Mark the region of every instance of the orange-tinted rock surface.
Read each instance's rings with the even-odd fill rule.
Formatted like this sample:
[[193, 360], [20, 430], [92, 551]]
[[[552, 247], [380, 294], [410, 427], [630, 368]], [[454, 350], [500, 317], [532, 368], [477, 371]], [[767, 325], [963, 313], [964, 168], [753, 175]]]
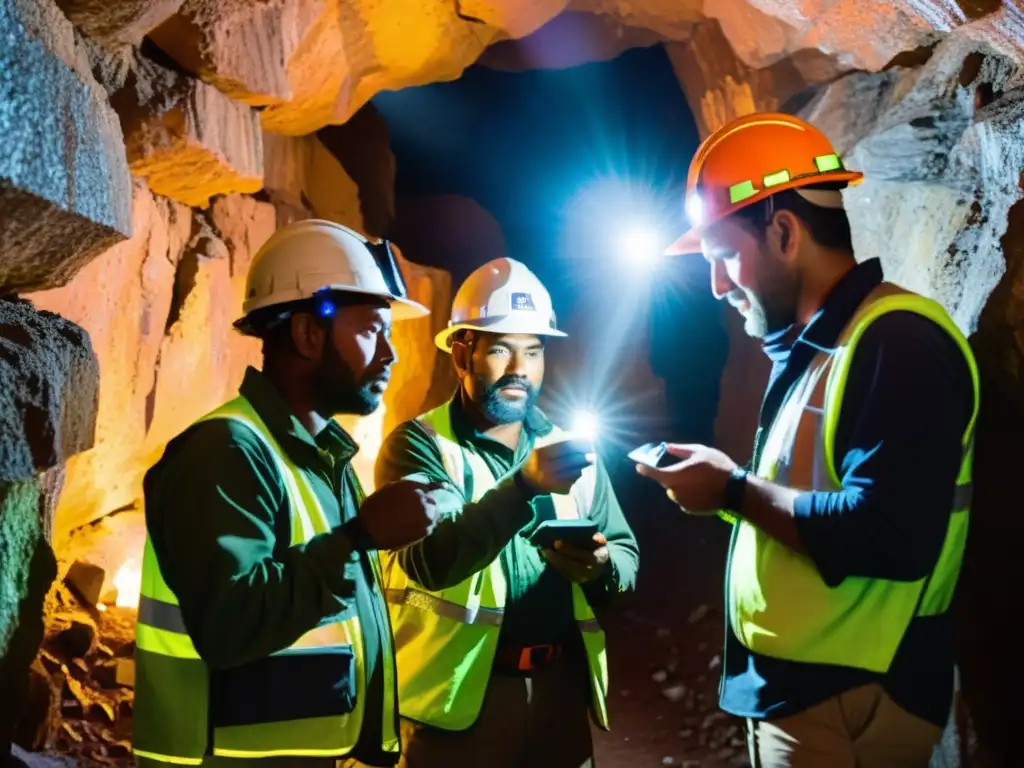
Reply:
[[798, 97], [812, 86], [834, 78], [840, 71], [836, 63], [816, 49], [806, 49], [761, 69], [752, 69], [735, 55], [718, 21], [711, 20], [697, 24], [688, 43], [668, 43], [666, 48], [702, 135], [706, 136], [717, 128], [734, 119], [757, 111], [793, 111], [792, 98]]
[[455, 3], [432, 0], [395, 5], [335, 0], [274, 0], [257, 4], [240, 0], [187, 0], [180, 12], [156, 29], [150, 36], [181, 65], [237, 99], [267, 107], [261, 118], [267, 130], [294, 135], [308, 133], [328, 123], [342, 123], [378, 91], [457, 77], [498, 33], [494, 28], [458, 18]]
[[230, 331], [241, 301], [245, 271], [252, 254], [274, 229], [273, 207], [241, 196], [220, 199], [209, 213], [199, 213], [155, 195], [137, 183], [134, 210], [135, 237], [105, 253], [64, 288], [32, 295], [33, 302], [75, 321], [89, 332], [100, 364], [101, 382], [95, 446], [68, 463], [66, 487], [58, 509], [57, 534], [65, 534], [72, 528], [134, 503], [140, 496], [141, 480], [147, 464], [167, 439], [233, 393], [246, 363], [256, 360], [257, 344]]
[[263, 185], [263, 144], [257, 113], [244, 104], [234, 101], [217, 89], [199, 80], [181, 75], [140, 57], [124, 86], [111, 99], [120, 117], [125, 139], [127, 159], [133, 174], [144, 179], [154, 192], [191, 206], [205, 207], [212, 196], [240, 192], [256, 193]]

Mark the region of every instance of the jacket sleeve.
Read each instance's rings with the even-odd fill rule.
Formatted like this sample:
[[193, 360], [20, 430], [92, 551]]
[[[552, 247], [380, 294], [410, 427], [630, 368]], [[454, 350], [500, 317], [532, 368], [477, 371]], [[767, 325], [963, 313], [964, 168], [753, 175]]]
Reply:
[[282, 481], [267, 448], [245, 427], [227, 419], [201, 423], [170, 444], [164, 458], [147, 473], [144, 484], [147, 529], [165, 581], [178, 598], [183, 620], [199, 655], [213, 668], [233, 668], [287, 647], [326, 618], [340, 613], [354, 593], [354, 581], [346, 576], [346, 569], [358, 567], [352, 544], [342, 528], [316, 536], [302, 546], [288, 546], [289, 514]]
[[[593, 495], [589, 505], [589, 515], [607, 539], [610, 558], [609, 566], [599, 578], [584, 585], [583, 590], [592, 606], [608, 605], [617, 595], [634, 591], [639, 563], [639, 550], [637, 542], [617, 499], [608, 473], [603, 463], [599, 460], [591, 471], [593, 475]], [[573, 489], [579, 504], [581, 495], [586, 495], [585, 483], [577, 482]]]
[[835, 461], [843, 488], [836, 492], [807, 492], [795, 500], [796, 523], [803, 543], [826, 584], [834, 587], [850, 576], [914, 582], [927, 576], [935, 567], [949, 522], [953, 497], [962, 456], [962, 440], [973, 408], [974, 392], [966, 359], [952, 338], [934, 322], [914, 313], [899, 311], [880, 316], [863, 335], [854, 352], [836, 436]]
[[[490, 564], [518, 532], [535, 522], [534, 506], [510, 478], [488, 491], [476, 502], [468, 503], [457, 489], [438, 492], [440, 519], [434, 531], [426, 538], [397, 552], [398, 563], [409, 576], [428, 590], [435, 591], [456, 585]], [[407, 422], [394, 430], [383, 443], [375, 468], [376, 487], [415, 475], [425, 476], [431, 481], [451, 483], [440, 453], [431, 437], [415, 422]]]

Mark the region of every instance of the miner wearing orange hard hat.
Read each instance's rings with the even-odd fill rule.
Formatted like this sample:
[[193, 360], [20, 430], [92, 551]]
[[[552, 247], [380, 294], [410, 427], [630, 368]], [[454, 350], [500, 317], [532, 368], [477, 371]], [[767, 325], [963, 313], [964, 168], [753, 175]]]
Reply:
[[734, 524], [725, 579], [726, 632], [720, 708], [747, 721], [751, 761], [764, 768], [871, 765], [875, 768], [926, 766], [950, 711], [955, 677], [949, 609], [964, 552], [970, 503], [973, 436], [979, 400], [977, 366], [964, 336], [940, 304], [884, 281], [879, 253], [855, 253], [842, 190], [863, 180], [861, 172], [849, 170], [822, 131], [792, 115], [752, 114], [723, 126], [702, 143], [689, 169], [685, 204], [692, 228], [668, 250], [678, 254], [701, 252], [710, 265], [712, 291], [742, 313], [748, 334], [760, 338], [773, 364], [750, 464], [743, 468], [719, 450], [701, 445], [663, 445], [676, 464], [638, 464], [638, 472], [659, 482], [685, 513], [720, 516]]

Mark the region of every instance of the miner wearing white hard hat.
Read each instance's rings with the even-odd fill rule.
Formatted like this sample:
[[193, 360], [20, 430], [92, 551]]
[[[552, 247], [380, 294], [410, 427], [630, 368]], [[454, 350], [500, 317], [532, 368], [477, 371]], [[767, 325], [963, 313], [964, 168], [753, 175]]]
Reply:
[[281, 229], [257, 252], [249, 271], [239, 332], [263, 340], [263, 370], [248, 369], [236, 398], [203, 417], [170, 442], [144, 483], [147, 530], [138, 621], [133, 751], [141, 765], [217, 765], [258, 759], [260, 766], [334, 766], [340, 758], [374, 766], [394, 766], [400, 753], [393, 649], [376, 550], [403, 547], [429, 534], [435, 522], [434, 485], [411, 478], [388, 486], [364, 499], [350, 462], [359, 448], [333, 418], [339, 414], [369, 415], [380, 405], [396, 357], [390, 339], [392, 321], [426, 315], [429, 311], [409, 299], [390, 246], [328, 221], [305, 220]]
[[[561, 337], [548, 291], [523, 263], [502, 257], [487, 263], [471, 274], [456, 293], [449, 326], [436, 337], [437, 346], [450, 353], [460, 384], [450, 401], [397, 428], [385, 441], [376, 464], [376, 482], [382, 484], [422, 475], [452, 488], [438, 493], [439, 520], [436, 529], [420, 542], [382, 554], [396, 649], [404, 751], [403, 764], [409, 768], [437, 768], [470, 765], [578, 768], [592, 764], [591, 718], [606, 730], [608, 681], [604, 635], [592, 609], [633, 588], [638, 564], [638, 548], [601, 463], [593, 463], [592, 449], [553, 425], [534, 403], [543, 382], [546, 340]], [[593, 522], [576, 542], [541, 538], [540, 531], [554, 521]]]

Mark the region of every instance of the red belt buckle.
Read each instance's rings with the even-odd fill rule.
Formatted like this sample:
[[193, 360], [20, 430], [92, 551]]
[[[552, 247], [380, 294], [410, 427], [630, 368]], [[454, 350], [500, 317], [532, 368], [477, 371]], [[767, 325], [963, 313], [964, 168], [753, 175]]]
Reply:
[[521, 652], [518, 667], [519, 671], [531, 671], [535, 670], [533, 656], [533, 652], [542, 650], [546, 652], [545, 662], [550, 662], [556, 657], [556, 646], [552, 644], [539, 645], [524, 647]]

